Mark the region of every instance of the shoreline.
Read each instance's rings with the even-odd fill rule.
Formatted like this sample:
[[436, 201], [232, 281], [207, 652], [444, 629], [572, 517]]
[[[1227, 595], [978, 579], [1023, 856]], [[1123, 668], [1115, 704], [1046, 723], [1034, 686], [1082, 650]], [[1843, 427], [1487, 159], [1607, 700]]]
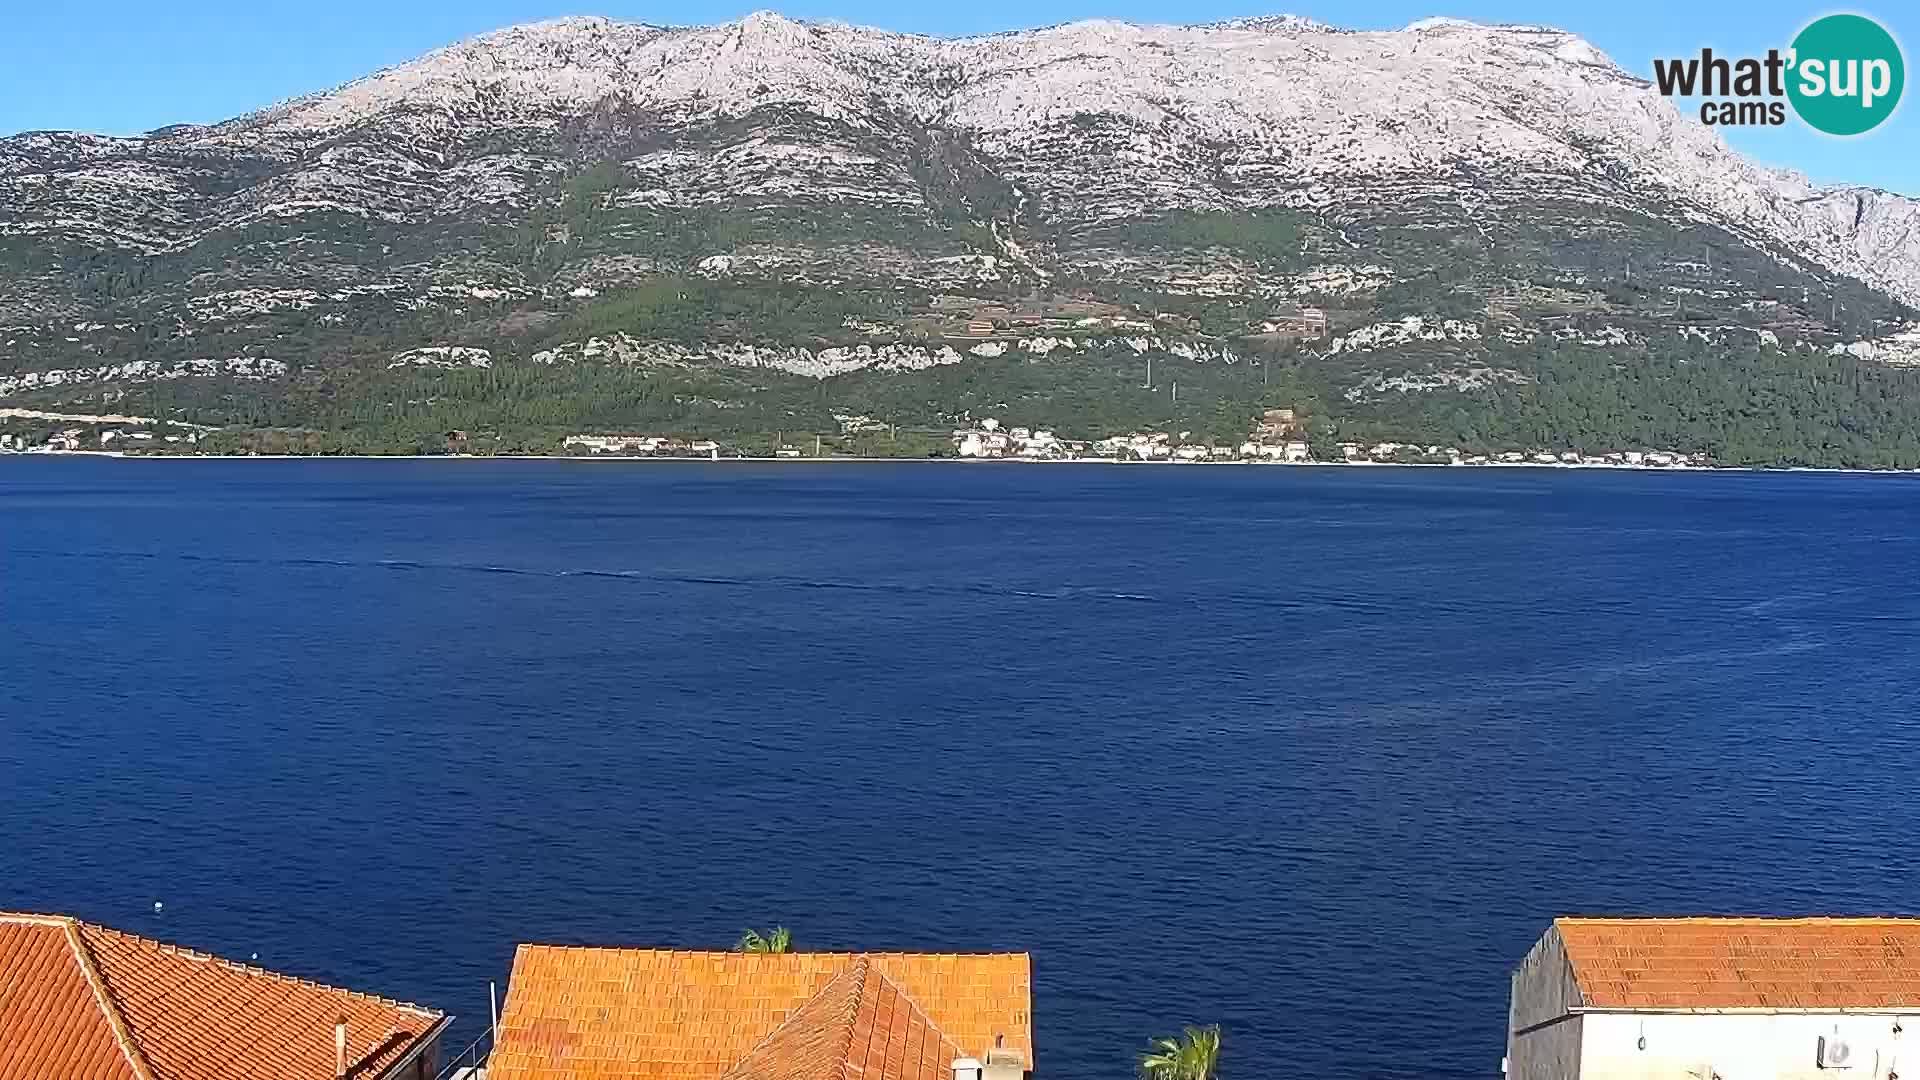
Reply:
[[1030, 465], [1048, 466], [1205, 467], [1246, 467], [1280, 469], [1347, 469], [1530, 470], [1593, 471], [1668, 474], [1750, 473], [1755, 474], [1821, 474], [1895, 476], [1920, 475], [1920, 470], [1795, 466], [1656, 466], [1604, 463], [1491, 462], [1482, 464], [1358, 461], [1336, 462], [1206, 461], [1136, 461], [1102, 458], [1038, 459], [901, 458], [733, 456], [717, 458], [602, 455], [582, 456], [539, 454], [462, 455], [458, 454], [130, 454], [118, 451], [62, 450], [0, 453], [0, 460], [37, 457], [100, 458], [136, 461], [387, 461], [404, 462], [511, 461], [589, 463], [612, 465], [723, 465], [727, 463], [797, 465], [868, 465], [885, 464], [944, 465], [976, 467]]

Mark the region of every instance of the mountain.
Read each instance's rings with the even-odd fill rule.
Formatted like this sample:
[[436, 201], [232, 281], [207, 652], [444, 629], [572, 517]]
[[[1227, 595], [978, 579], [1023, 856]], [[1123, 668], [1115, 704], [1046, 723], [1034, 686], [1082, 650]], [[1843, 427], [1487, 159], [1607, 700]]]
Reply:
[[[155, 415], [240, 432], [297, 430], [305, 444], [403, 444], [457, 427], [544, 447], [561, 431], [607, 426], [735, 434], [837, 428], [836, 414], [931, 428], [986, 409], [1077, 432], [1170, 423], [1228, 435], [1264, 404], [1303, 404], [1327, 433], [1507, 444], [1684, 443], [1728, 460], [1903, 461], [1920, 409], [1902, 343], [1920, 298], [1920, 201], [1866, 188], [1826, 189], [1750, 162], [1579, 37], [1549, 28], [1427, 20], [1393, 32], [1352, 32], [1289, 16], [1181, 28], [1098, 21], [952, 41], [760, 15], [722, 26], [675, 29], [575, 17], [486, 34], [336, 89], [211, 126], [176, 126], [134, 139], [39, 131], [0, 140], [0, 405]], [[1139, 366], [1151, 355], [1182, 394], [1146, 389]], [[1784, 409], [1791, 421], [1750, 422], [1756, 407]]]

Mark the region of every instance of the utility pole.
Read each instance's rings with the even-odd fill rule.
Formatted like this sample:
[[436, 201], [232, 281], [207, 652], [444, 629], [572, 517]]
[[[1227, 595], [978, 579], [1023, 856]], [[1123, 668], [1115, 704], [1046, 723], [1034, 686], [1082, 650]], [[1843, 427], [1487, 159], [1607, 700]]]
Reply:
[[1177, 380], [1171, 384], [1171, 404], [1176, 407], [1178, 395], [1177, 390]]
[[1148, 353], [1146, 358], [1147, 368], [1146, 381], [1143, 388], [1148, 389], [1152, 389], [1153, 385], [1152, 376], [1152, 358], [1151, 353]]
[[814, 455], [817, 459], [822, 456], [822, 439], [820, 435], [816, 433], [815, 438], [815, 450]]

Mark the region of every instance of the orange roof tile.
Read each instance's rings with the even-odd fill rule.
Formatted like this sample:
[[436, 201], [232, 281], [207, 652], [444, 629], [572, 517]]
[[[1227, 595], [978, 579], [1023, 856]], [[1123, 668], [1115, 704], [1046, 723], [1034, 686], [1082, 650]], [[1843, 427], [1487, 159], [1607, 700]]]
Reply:
[[348, 1020], [348, 1059], [356, 1077], [374, 1078], [443, 1025], [443, 1013], [287, 977], [65, 917], [0, 913], [0, 1080], [332, 1080], [335, 1074], [334, 1026], [342, 1016]]
[[68, 1076], [102, 1080], [145, 1080], [148, 1074], [136, 1069], [134, 1052], [112, 1022], [96, 977], [81, 960], [84, 952], [70, 920], [31, 921], [0, 918], [0, 1080], [23, 1080], [48, 1076]]
[[1920, 918], [1708, 918], [1558, 919], [1555, 923], [1585, 1005], [1596, 1008], [1643, 1009], [1822, 1009], [1920, 1007]]
[[859, 1067], [868, 1080], [937, 1080], [961, 1054], [979, 1056], [996, 1044], [1019, 1051], [1032, 1067], [1030, 958], [1025, 954], [760, 954], [522, 946], [517, 952], [496, 1046], [488, 1062], [489, 1080], [782, 1080], [820, 1080], [826, 1073], [808, 1067]]
[[862, 956], [838, 975], [822, 991], [793, 1014], [726, 1074], [726, 1080], [947, 1080], [954, 1060], [966, 1055], [944, 1037], [901, 990]]

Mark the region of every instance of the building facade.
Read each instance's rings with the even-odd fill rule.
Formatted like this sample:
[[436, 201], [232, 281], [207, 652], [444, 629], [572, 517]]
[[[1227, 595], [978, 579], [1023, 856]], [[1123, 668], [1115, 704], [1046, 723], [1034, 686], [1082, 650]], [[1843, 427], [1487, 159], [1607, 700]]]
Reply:
[[1920, 1074], [1920, 919], [1847, 919], [1696, 918], [1692, 919], [1560, 919], [1541, 937], [1512, 975], [1505, 1073], [1512, 1080], [1813, 1080], [1897, 1080], [1901, 1073]]

